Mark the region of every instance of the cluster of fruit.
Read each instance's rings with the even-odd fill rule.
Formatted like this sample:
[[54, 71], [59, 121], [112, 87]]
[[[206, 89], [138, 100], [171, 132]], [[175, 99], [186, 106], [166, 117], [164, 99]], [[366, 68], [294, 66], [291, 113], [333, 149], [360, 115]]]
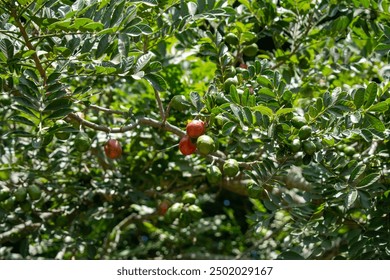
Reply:
[[32, 206], [31, 202], [36, 201], [40, 199], [42, 195], [42, 191], [37, 185], [31, 185], [27, 187], [20, 187], [11, 192], [8, 188], [5, 188], [0, 191], [0, 208], [8, 212], [10, 211], [14, 211], [17, 203], [19, 204], [23, 212], [29, 212]]
[[204, 122], [200, 120], [193, 120], [187, 124], [186, 129], [187, 134], [180, 139], [179, 145], [179, 149], [183, 155], [189, 155], [194, 154], [196, 150], [203, 155], [207, 155], [215, 151], [216, 147], [215, 143], [212, 137], [205, 135], [206, 128]]
[[160, 203], [158, 211], [160, 215], [165, 216], [165, 218], [168, 223], [172, 223], [176, 220], [178, 220], [180, 226], [186, 227], [192, 222], [197, 220], [201, 218], [202, 214], [202, 209], [195, 204], [197, 198], [195, 194], [190, 192], [185, 192], [180, 202], [176, 202], [170, 206], [168, 202], [164, 201]]

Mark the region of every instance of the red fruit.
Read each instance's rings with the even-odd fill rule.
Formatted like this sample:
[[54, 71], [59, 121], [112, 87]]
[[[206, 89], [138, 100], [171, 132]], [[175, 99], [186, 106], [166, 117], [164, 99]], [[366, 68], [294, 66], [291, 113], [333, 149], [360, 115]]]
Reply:
[[158, 207], [158, 214], [162, 216], [165, 215], [165, 214], [167, 211], [169, 207], [170, 206], [168, 201], [165, 200], [161, 202]]
[[205, 132], [205, 124], [203, 121], [199, 120], [193, 120], [189, 123], [188, 123], [186, 127], [187, 135], [192, 138], [196, 138], [204, 134]]
[[244, 63], [241, 63], [239, 66], [239, 67], [244, 69], [248, 69], [248, 65]]
[[118, 140], [114, 139], [109, 139], [104, 146], [104, 150], [107, 157], [113, 159], [115, 159], [121, 156], [122, 152], [122, 148], [120, 143]]
[[183, 155], [189, 155], [193, 154], [196, 150], [196, 144], [195, 144], [191, 142], [191, 138], [187, 135], [186, 135], [180, 140], [179, 145], [179, 149]]

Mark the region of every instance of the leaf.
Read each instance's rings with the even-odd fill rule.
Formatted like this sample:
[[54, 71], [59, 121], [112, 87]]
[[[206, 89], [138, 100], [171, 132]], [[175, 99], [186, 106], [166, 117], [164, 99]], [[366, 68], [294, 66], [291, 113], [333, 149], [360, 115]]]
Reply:
[[65, 108], [67, 109], [62, 109], [55, 111], [46, 118], [47, 119], [53, 119], [62, 118], [66, 116], [70, 113], [74, 111], [73, 110], [69, 108]]
[[383, 102], [380, 102], [371, 106], [368, 110], [368, 111], [375, 112], [384, 112], [388, 110], [389, 108], [389, 104], [385, 101], [381, 101]]
[[270, 117], [274, 116], [273, 115], [273, 113], [272, 109], [269, 108], [263, 105], [258, 105], [251, 108], [251, 109], [255, 111], [257, 111], [264, 115], [266, 115]]
[[380, 132], [382, 132], [386, 130], [385, 126], [382, 121], [373, 115], [369, 114], [366, 114], [365, 117], [366, 123], [367, 121], [369, 125], [367, 126], [370, 128], [372, 128]]
[[379, 173], [374, 173], [370, 174], [365, 177], [358, 183], [357, 187], [359, 188], [363, 188], [368, 187], [375, 183], [377, 181], [378, 181], [381, 176], [381, 174]]
[[280, 108], [275, 114], [278, 116], [280, 116], [294, 112], [297, 109], [293, 108]]
[[12, 116], [7, 119], [10, 120], [21, 123], [31, 126], [36, 126], [33, 122], [22, 116], [16, 115]]
[[148, 63], [152, 58], [154, 56], [153, 53], [149, 52], [148, 53], [141, 55], [138, 59], [136, 63], [134, 72], [136, 73], [142, 70]]
[[358, 191], [356, 189], [352, 189], [347, 195], [345, 202], [345, 205], [347, 209], [351, 208], [352, 206], [355, 202], [358, 196]]
[[358, 164], [352, 171], [351, 173], [348, 181], [351, 182], [355, 182], [355, 179], [359, 177], [364, 172], [366, 168], [366, 165], [364, 164]]
[[378, 87], [376, 83], [372, 82], [367, 87], [365, 91], [365, 99], [364, 108], [366, 109], [370, 107], [374, 102], [376, 98], [377, 94]]
[[365, 90], [364, 88], [358, 88], [354, 93], [353, 97], [354, 101], [354, 102], [356, 109], [358, 109], [362, 106], [364, 102]]
[[157, 6], [158, 4], [158, 0], [129, 0], [129, 2], [136, 3], [142, 3], [149, 6]]
[[230, 95], [232, 99], [232, 101], [236, 103], [236, 104], [240, 104], [240, 99], [238, 95], [237, 89], [236, 89], [235, 85], [231, 85], [230, 88]]
[[243, 111], [248, 122], [250, 126], [251, 125], [253, 124], [253, 115], [251, 110], [247, 107], [243, 107]]
[[149, 73], [144, 76], [144, 80], [145, 79], [152, 85], [155, 90], [160, 91], [165, 91], [167, 90], [167, 86], [166, 82], [163, 77], [157, 74], [153, 73]]
[[230, 121], [228, 122], [227, 122], [223, 125], [222, 130], [222, 134], [226, 136], [227, 136], [231, 135], [234, 130], [236, 129], [237, 125], [236, 123]]
[[110, 34], [106, 34], [104, 35], [103, 35], [98, 44], [97, 49], [95, 54], [95, 58], [100, 58], [106, 51], [108, 47]]
[[39, 105], [34, 102], [34, 103], [30, 101], [30, 100], [25, 97], [19, 96], [15, 96], [17, 97], [13, 97], [14, 100], [21, 105], [25, 106], [32, 109], [36, 111], [38, 111], [39, 107]]
[[191, 102], [198, 112], [200, 112], [203, 107], [203, 103], [201, 102], [201, 98], [199, 94], [196, 92], [191, 92], [190, 94], [190, 98]]
[[61, 109], [69, 108], [70, 107], [72, 103], [69, 99], [65, 98], [60, 98], [62, 99], [56, 99], [50, 103], [45, 107], [44, 112], [53, 111]]
[[4, 55], [7, 59], [8, 60], [12, 59], [14, 55], [14, 44], [9, 40], [5, 38], [5, 39], [0, 40], [0, 50]]
[[241, 123], [243, 123], [244, 119], [243, 121], [243, 115], [240, 107], [234, 104], [230, 104], [230, 107], [234, 115], [238, 118]]

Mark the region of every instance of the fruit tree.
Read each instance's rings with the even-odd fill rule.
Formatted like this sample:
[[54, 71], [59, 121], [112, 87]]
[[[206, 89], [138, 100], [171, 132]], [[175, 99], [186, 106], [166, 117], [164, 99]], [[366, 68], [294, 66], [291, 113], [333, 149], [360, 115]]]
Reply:
[[185, 0], [178, 1], [136, 0], [0, 0], [0, 259], [373, 259], [390, 259], [390, 91], [390, 5], [388, 1], [362, 0], [319, 0], [315, 1], [271, 0]]

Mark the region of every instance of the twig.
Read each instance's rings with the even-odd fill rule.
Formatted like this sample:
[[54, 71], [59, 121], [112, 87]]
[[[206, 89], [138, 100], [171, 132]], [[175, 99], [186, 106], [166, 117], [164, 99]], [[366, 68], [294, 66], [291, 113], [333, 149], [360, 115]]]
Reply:
[[166, 119], [164, 110], [163, 106], [159, 92], [155, 89], [154, 88], [155, 96], [159, 109], [161, 118], [163, 119], [161, 120], [165, 120]]

